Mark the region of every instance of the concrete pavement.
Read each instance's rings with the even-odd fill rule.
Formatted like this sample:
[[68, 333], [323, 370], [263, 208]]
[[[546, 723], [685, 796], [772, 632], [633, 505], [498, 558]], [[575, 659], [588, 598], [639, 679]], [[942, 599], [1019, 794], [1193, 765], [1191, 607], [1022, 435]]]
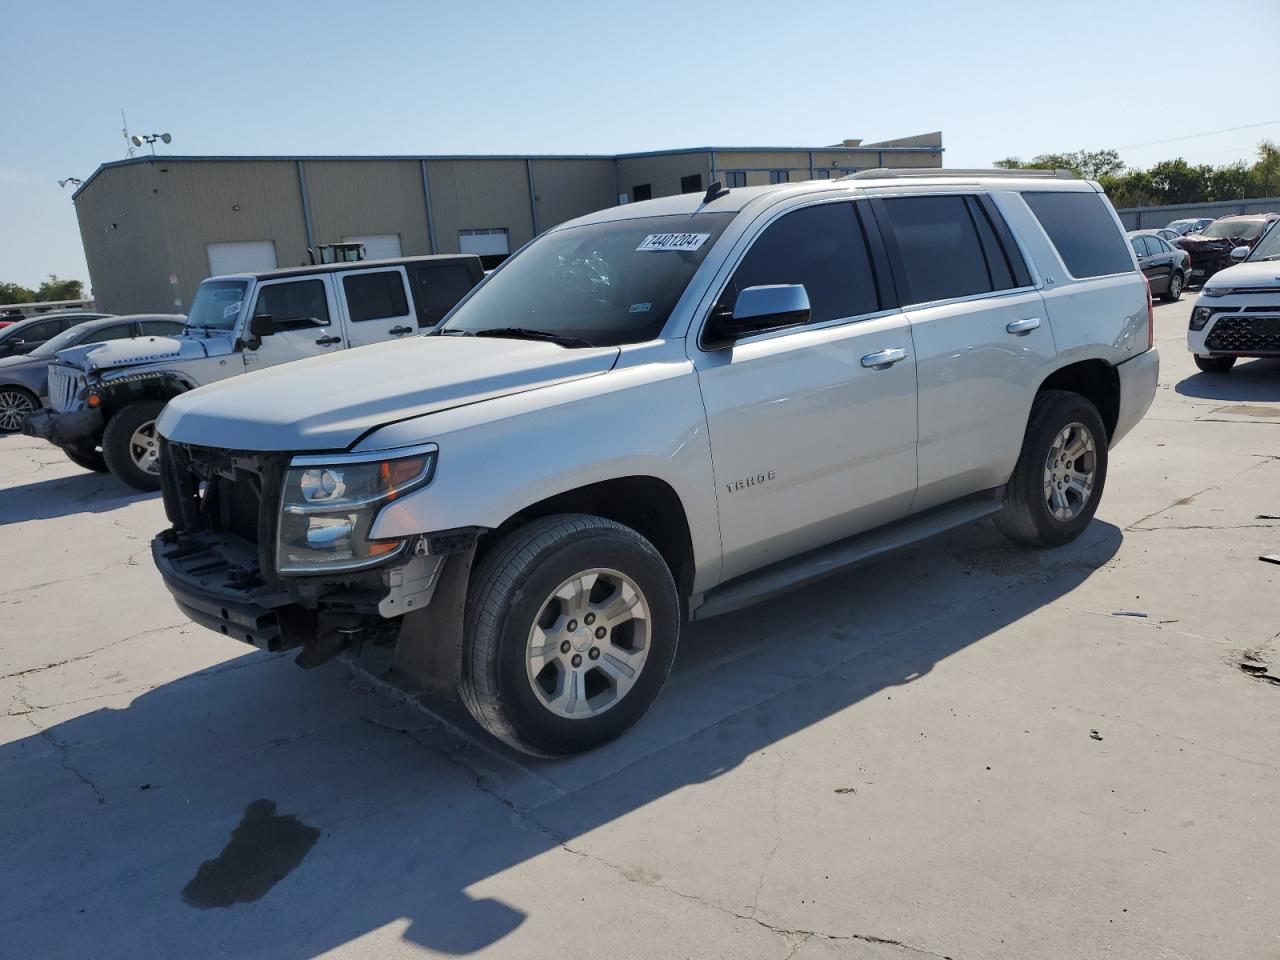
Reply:
[[1248, 361], [1228, 375], [1198, 375], [1182, 345], [1192, 297], [1156, 309], [1162, 386], [1149, 418], [1115, 450], [1099, 517], [1077, 544], [1040, 554], [1011, 546], [984, 522], [764, 605], [689, 628], [669, 687], [640, 727], [609, 748], [562, 763], [533, 762], [492, 745], [454, 705], [406, 703], [381, 686], [375, 662], [306, 671], [186, 622], [151, 568], [147, 541], [164, 523], [160, 502], [72, 466], [54, 448], [22, 437], [0, 437], [0, 953], [7, 957], [408, 957], [815, 958], [1280, 957], [1275, 911], [1280, 892], [1280, 687], [1240, 668], [1252, 656], [1280, 675], [1276, 592], [1280, 568], [1257, 560], [1280, 542], [1280, 362]]

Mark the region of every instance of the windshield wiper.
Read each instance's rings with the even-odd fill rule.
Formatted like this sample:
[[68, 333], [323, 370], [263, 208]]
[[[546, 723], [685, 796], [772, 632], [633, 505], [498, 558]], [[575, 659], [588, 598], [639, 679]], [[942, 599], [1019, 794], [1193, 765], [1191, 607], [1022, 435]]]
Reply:
[[469, 330], [453, 328], [440, 328], [429, 335], [442, 336], [474, 336], [473, 332]]
[[557, 334], [532, 328], [514, 327], [502, 327], [483, 330], [473, 331], [474, 336], [485, 337], [522, 339], [550, 342], [567, 347], [589, 347], [594, 345], [584, 338]]

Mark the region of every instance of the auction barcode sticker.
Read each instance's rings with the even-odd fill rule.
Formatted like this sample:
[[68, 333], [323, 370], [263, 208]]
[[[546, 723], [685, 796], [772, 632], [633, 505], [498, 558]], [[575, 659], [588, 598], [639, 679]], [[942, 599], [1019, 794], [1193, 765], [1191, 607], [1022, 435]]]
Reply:
[[709, 237], [709, 233], [669, 233], [665, 234], [647, 235], [636, 249], [637, 251], [686, 250], [698, 250]]

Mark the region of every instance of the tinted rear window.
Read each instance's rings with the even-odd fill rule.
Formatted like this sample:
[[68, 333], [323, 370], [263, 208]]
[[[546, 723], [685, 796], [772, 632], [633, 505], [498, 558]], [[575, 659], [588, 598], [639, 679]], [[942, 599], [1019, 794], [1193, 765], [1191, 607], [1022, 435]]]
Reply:
[[1053, 243], [1071, 275], [1076, 278], [1096, 277], [1132, 271], [1133, 265], [1128, 248], [1103, 197], [1094, 192], [1050, 192], [1028, 191], [1022, 195]]

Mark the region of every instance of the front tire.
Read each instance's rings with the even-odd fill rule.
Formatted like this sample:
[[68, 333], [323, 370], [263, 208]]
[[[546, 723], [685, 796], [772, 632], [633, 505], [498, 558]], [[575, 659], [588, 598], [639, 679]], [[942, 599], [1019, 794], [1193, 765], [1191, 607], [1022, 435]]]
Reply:
[[109, 421], [103, 435], [102, 447], [105, 463], [112, 474], [128, 485], [138, 490], [149, 492], [158, 490], [160, 486], [158, 437], [155, 431], [155, 421], [165, 404], [157, 400], [134, 403], [117, 412]]
[[1181, 271], [1175, 271], [1170, 279], [1168, 290], [1162, 295], [1162, 299], [1167, 302], [1176, 302], [1181, 298], [1184, 287], [1184, 279]]
[[671, 571], [654, 546], [636, 531], [601, 517], [565, 514], [538, 519], [506, 536], [480, 563], [468, 594], [460, 694], [469, 711], [488, 732], [523, 752], [547, 758], [588, 751], [617, 737], [640, 719], [659, 694], [674, 660], [680, 627], [680, 604]]
[[994, 517], [997, 528], [1013, 540], [1030, 546], [1051, 547], [1065, 544], [1077, 538], [1094, 516], [1105, 484], [1108, 457], [1106, 429], [1095, 406], [1082, 395], [1069, 391], [1041, 390], [1033, 403], [1021, 453], [1006, 488], [1004, 509]]
[[1226, 373], [1230, 371], [1238, 358], [1232, 356], [1222, 357], [1201, 357], [1197, 355], [1193, 357], [1196, 365], [1202, 372], [1211, 373]]

